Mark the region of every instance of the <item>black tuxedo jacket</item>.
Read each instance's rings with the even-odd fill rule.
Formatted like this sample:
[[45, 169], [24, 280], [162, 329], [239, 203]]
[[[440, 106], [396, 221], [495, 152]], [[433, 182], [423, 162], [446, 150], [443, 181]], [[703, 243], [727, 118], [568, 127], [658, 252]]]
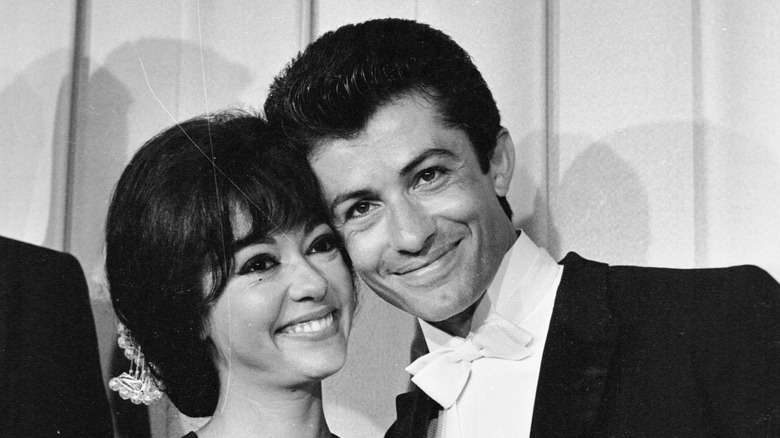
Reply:
[[78, 261], [71, 255], [0, 237], [0, 437], [113, 437], [113, 430], [107, 396], [103, 384], [99, 360], [96, 334], [86, 281]]
[[[607, 265], [586, 260], [571, 252], [562, 262], [565, 268], [557, 296], [543, 356], [532, 421], [531, 437], [780, 437], [780, 285], [765, 272], [753, 266], [712, 269], [680, 270]], [[429, 421], [437, 416], [440, 406], [416, 387], [412, 392], [398, 396], [396, 403], [398, 417], [385, 437], [425, 437]]]

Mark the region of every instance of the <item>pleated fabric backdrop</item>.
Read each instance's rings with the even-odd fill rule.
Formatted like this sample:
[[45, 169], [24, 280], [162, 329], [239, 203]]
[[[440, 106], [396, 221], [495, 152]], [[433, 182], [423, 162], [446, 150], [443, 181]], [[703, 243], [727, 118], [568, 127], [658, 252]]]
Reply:
[[[176, 121], [225, 107], [260, 108], [272, 78], [311, 39], [342, 24], [389, 16], [416, 19], [442, 29], [467, 49], [490, 84], [517, 149], [518, 163], [510, 196], [518, 225], [558, 259], [570, 251], [609, 263], [701, 268], [753, 262], [780, 279], [780, 62], [780, 3], [770, 0], [599, 0], [455, 0], [361, 0], [235, 1], [76, 1], [8, 0], [0, 4], [0, 112], [6, 128], [0, 131], [0, 234], [77, 255], [89, 280], [106, 381], [111, 375], [115, 320], [102, 277], [102, 231], [110, 190], [132, 154], [147, 138]], [[327, 414], [333, 431], [343, 437], [381, 436], [394, 417], [393, 396], [407, 388], [408, 345], [415, 329], [413, 319], [364, 291], [350, 346], [347, 368], [325, 382]], [[148, 420], [154, 437], [178, 437], [195, 424], [164, 403], [151, 409]]]

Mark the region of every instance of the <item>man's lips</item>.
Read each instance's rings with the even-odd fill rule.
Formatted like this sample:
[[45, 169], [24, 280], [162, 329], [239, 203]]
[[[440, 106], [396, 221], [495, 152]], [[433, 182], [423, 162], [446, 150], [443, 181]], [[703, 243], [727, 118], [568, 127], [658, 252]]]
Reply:
[[395, 275], [404, 275], [413, 273], [429, 266], [433, 264], [448, 254], [458, 246], [459, 242], [457, 242], [442, 246], [428, 253], [426, 257], [414, 259], [402, 264], [391, 271]]

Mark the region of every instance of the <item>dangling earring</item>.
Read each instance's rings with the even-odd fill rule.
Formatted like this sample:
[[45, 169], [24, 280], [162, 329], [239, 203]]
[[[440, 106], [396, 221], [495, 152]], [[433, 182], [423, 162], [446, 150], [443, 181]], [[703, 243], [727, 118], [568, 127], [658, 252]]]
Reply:
[[159, 388], [146, 363], [140, 345], [136, 345], [133, 341], [129, 330], [120, 322], [117, 327], [117, 331], [119, 335], [118, 342], [119, 347], [124, 349], [124, 354], [131, 362], [129, 372], [124, 372], [119, 376], [112, 378], [109, 382], [109, 388], [114, 391], [117, 391], [122, 399], [129, 399], [135, 404], [142, 404], [149, 405], [157, 401], [162, 397], [162, 393]]

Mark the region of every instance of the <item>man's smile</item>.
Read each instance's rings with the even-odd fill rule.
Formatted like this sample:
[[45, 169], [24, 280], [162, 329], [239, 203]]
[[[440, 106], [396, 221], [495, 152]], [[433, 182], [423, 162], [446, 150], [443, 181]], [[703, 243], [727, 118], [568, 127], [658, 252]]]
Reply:
[[409, 260], [394, 269], [390, 270], [391, 275], [400, 277], [406, 279], [419, 281], [429, 277], [429, 276], [444, 273], [439, 271], [448, 271], [450, 267], [450, 262], [455, 259], [456, 251], [461, 241], [459, 240], [451, 244], [441, 246], [430, 252], [424, 257]]

